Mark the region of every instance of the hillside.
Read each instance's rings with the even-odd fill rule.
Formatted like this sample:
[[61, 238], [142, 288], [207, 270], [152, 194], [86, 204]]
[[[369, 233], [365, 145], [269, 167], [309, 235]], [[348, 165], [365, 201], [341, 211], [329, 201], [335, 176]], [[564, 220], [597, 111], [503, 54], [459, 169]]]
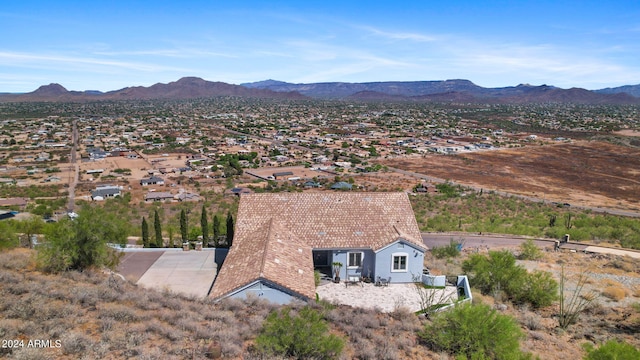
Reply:
[[[96, 271], [70, 272], [59, 275], [47, 275], [34, 270], [32, 252], [24, 248], [0, 253], [0, 333], [3, 339], [50, 339], [52, 345], [44, 349], [32, 348], [0, 349], [1, 355], [16, 359], [74, 359], [80, 357], [110, 359], [130, 358], [167, 359], [204, 358], [219, 354], [226, 358], [258, 359], [252, 354], [251, 347], [267, 315], [276, 307], [256, 299], [245, 302], [232, 300], [215, 303], [140, 288], [113, 275]], [[622, 289], [622, 295], [617, 292], [601, 300], [581, 317], [578, 324], [569, 328], [568, 332], [558, 331], [554, 317], [557, 310], [554, 306], [534, 312], [509, 305], [503, 312], [516, 317], [527, 337], [521, 341], [521, 348], [545, 359], [577, 359], [582, 357], [581, 344], [585, 342], [600, 343], [611, 338], [622, 339], [639, 347], [640, 341], [635, 335], [640, 329], [640, 310], [637, 299], [640, 293], [628, 279], [637, 279], [638, 264], [628, 260], [600, 255], [561, 253], [547, 253], [542, 261], [525, 263], [526, 267], [555, 272], [561, 261], [571, 273], [584, 268], [584, 263], [590, 263], [590, 286], [606, 290], [616, 287]], [[399, 308], [390, 314], [341, 306], [323, 307], [312, 305], [323, 313], [333, 332], [348, 341], [342, 357], [370, 359], [447, 359], [446, 355], [432, 352], [417, 342], [416, 332], [427, 320]], [[441, 271], [458, 271], [461, 258], [446, 261], [428, 258], [432, 268]], [[477, 295], [477, 300], [493, 305], [493, 298]]]

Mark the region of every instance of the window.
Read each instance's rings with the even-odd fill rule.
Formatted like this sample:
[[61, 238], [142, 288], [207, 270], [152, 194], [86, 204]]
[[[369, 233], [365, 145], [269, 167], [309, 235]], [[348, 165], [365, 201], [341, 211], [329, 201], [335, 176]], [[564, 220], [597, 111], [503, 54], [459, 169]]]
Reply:
[[362, 266], [362, 261], [363, 253], [361, 252], [352, 252], [348, 253], [348, 264], [347, 266], [351, 268], [360, 267]]
[[407, 271], [407, 267], [408, 257], [406, 253], [400, 253], [398, 254], [393, 254], [392, 257], [392, 272], [405, 272]]

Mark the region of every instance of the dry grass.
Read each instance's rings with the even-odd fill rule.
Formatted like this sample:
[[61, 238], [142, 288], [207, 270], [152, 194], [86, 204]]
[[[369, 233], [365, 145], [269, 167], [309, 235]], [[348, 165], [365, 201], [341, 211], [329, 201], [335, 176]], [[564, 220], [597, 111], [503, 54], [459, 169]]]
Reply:
[[627, 295], [625, 289], [615, 286], [608, 286], [610, 287], [607, 287], [602, 291], [602, 295], [608, 298], [616, 301], [620, 301], [624, 299]]
[[[71, 272], [56, 276], [38, 273], [32, 266], [32, 252], [23, 250], [0, 253], [0, 338], [50, 339], [62, 341], [62, 348], [0, 350], [0, 356], [16, 359], [65, 359], [88, 358], [114, 359], [129, 358], [152, 359], [204, 359], [209, 352], [218, 353], [224, 358], [259, 359], [250, 350], [266, 316], [278, 306], [254, 297], [244, 301], [230, 299], [215, 304], [210, 299], [198, 300], [174, 294], [144, 289], [99, 271]], [[527, 335], [521, 347], [545, 359], [582, 358], [580, 343], [587, 341], [596, 342], [614, 337], [639, 346], [640, 314], [638, 303], [626, 305], [616, 300], [589, 308], [568, 332], [557, 332], [557, 306], [533, 311], [525, 307], [508, 306], [503, 312], [516, 317]], [[342, 359], [453, 359], [449, 355], [431, 352], [416, 341], [416, 332], [428, 320], [418, 317], [400, 306], [390, 314], [322, 303], [311, 305], [323, 313], [333, 333], [348, 340]], [[587, 261], [595, 268], [609, 268], [619, 272], [631, 265], [625, 260], [608, 259], [586, 260], [578, 254], [568, 255], [559, 253], [545, 260], [548, 270], [555, 271], [559, 268], [558, 261], [574, 271]], [[593, 279], [592, 285], [605, 289], [629, 288], [623, 300], [628, 301], [631, 295], [640, 296], [640, 287], [629, 287], [620, 277]], [[458, 273], [462, 258], [431, 263], [430, 268], [442, 267], [447, 275]], [[474, 293], [474, 302], [493, 304], [493, 298]]]

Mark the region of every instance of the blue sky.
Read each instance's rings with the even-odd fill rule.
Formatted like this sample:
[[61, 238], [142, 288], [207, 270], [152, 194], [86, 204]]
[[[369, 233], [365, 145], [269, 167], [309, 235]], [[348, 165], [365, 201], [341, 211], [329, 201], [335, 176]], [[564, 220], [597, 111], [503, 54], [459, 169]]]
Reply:
[[126, 87], [174, 81], [186, 75], [235, 84], [271, 79], [297, 83], [340, 81], [347, 82], [467, 79], [486, 87], [514, 86], [521, 83], [595, 89], [640, 83], [640, 1], [634, 1], [428, 1], [306, 1], [144, 1], [6, 0], [0, 8], [0, 92], [29, 92], [44, 84], [58, 83], [70, 90], [114, 90]]

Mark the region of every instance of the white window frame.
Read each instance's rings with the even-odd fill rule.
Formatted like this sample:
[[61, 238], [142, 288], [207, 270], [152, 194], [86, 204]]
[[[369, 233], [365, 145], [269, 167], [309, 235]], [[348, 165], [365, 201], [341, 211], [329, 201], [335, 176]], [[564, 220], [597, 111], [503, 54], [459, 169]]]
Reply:
[[[364, 253], [362, 252], [357, 251], [353, 252], [348, 252], [347, 255], [347, 268], [350, 269], [354, 269], [361, 268], [364, 260]], [[351, 255], [354, 254], [359, 254], [360, 258], [360, 264], [358, 265], [351, 265]]]
[[[401, 253], [393, 253], [391, 257], [391, 272], [408, 272], [409, 265], [408, 267], [409, 258], [408, 253], [403, 252]], [[404, 257], [405, 259], [404, 265], [405, 269], [394, 269], [396, 261], [395, 263], [396, 258], [401, 258], [399, 257]], [[401, 265], [400, 261], [399, 263], [398, 261], [398, 265]]]

